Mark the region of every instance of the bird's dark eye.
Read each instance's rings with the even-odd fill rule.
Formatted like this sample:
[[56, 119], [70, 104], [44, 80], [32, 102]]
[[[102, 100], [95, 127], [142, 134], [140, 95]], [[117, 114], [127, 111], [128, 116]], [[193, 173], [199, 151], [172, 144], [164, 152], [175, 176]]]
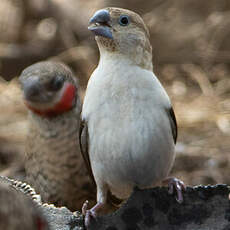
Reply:
[[128, 16], [126, 15], [121, 15], [119, 19], [119, 24], [122, 26], [127, 26], [128, 25], [130, 21]]
[[61, 76], [57, 76], [55, 77], [49, 82], [48, 87], [51, 91], [57, 91], [62, 88], [64, 82], [64, 78]]

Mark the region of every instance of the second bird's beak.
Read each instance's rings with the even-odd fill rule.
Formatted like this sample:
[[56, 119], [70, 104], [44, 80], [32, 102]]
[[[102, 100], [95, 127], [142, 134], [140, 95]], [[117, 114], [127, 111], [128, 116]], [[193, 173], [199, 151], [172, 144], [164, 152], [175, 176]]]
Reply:
[[21, 81], [22, 86], [23, 90], [24, 98], [26, 101], [35, 102], [40, 102], [42, 94], [41, 93], [42, 89], [37, 78], [33, 78], [35, 79], [27, 79], [27, 81]]
[[108, 10], [104, 10], [104, 9], [96, 12], [90, 20], [89, 22], [90, 26], [87, 28], [91, 31], [97, 36], [101, 36], [106, 38], [113, 39], [111, 28], [111, 20], [110, 15]]

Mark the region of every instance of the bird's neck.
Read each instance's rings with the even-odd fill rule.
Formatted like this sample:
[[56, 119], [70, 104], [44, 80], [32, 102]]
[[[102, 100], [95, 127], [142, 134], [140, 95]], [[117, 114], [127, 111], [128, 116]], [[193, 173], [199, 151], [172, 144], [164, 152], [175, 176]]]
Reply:
[[66, 137], [70, 135], [69, 134], [77, 132], [77, 130], [80, 114], [80, 109], [78, 105], [76, 105], [73, 109], [65, 113], [63, 113], [57, 116], [50, 117], [44, 116], [42, 116], [31, 111], [29, 111], [28, 116], [28, 126], [30, 131], [28, 132], [33, 132], [33, 136], [35, 134], [39, 134], [40, 139], [44, 138], [48, 138], [53, 137], [51, 138], [59, 137], [68, 138]]
[[126, 63], [127, 62], [140, 67], [144, 69], [152, 71], [153, 70], [152, 59], [152, 48], [150, 43], [149, 40], [145, 40], [134, 43], [127, 41], [129, 42], [116, 43], [115, 41], [106, 39], [100, 37], [96, 37], [98, 38], [96, 39], [100, 53], [100, 62], [106, 61], [111, 59], [115, 60], [119, 60], [122, 65], [122, 61]]
[[110, 63], [110, 66], [115, 65], [119, 68], [121, 66], [135, 65], [141, 68], [152, 71], [153, 70], [152, 61], [152, 54], [141, 49], [130, 50], [124, 53], [122, 52], [116, 51], [112, 52], [103, 48], [101, 49], [100, 50], [100, 60], [99, 65], [104, 65], [104, 66]]
[[128, 66], [133, 65], [133, 64], [132, 60], [124, 55], [122, 55], [117, 52], [101, 52], [100, 55], [99, 65], [97, 66], [103, 66], [101, 67], [106, 68], [107, 66], [113, 69], [116, 68], [118, 69], [123, 66]]

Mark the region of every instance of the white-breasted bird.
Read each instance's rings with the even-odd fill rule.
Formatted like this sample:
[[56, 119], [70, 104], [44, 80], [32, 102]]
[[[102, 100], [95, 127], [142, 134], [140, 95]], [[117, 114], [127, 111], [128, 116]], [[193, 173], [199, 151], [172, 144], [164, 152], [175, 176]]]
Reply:
[[95, 217], [98, 210], [106, 204], [108, 191], [120, 199], [125, 199], [129, 197], [134, 187], [145, 188], [156, 186], [163, 182], [168, 182], [170, 194], [176, 189], [178, 202], [182, 202], [182, 192], [185, 188], [184, 183], [175, 178], [167, 178], [175, 158], [175, 147], [177, 136], [177, 127], [176, 120], [169, 97], [153, 72], [152, 65], [152, 48], [149, 39], [149, 32], [142, 18], [134, 12], [124, 9], [110, 7], [96, 12], [90, 20], [89, 30], [94, 32], [100, 53], [100, 60], [88, 83], [82, 110], [82, 122], [80, 134], [81, 150], [97, 186], [97, 204], [91, 209], [86, 211], [87, 205], [83, 205], [83, 211], [86, 215], [85, 222], [87, 226], [91, 216]]

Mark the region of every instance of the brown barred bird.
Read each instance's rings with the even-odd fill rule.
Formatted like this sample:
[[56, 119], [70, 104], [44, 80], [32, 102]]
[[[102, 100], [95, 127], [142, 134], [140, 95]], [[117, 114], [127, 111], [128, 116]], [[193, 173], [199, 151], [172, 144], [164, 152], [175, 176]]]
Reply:
[[25, 164], [27, 180], [35, 189], [41, 195], [43, 202], [52, 203], [58, 206], [65, 206], [73, 211], [80, 208], [85, 198], [92, 197], [94, 189], [88, 178], [87, 172], [80, 151], [78, 138], [79, 132], [79, 122], [81, 107], [81, 100], [79, 96], [79, 86], [70, 69], [61, 63], [47, 61], [34, 64], [25, 69], [21, 74], [19, 79], [21, 84], [25, 104], [28, 109], [28, 116], [29, 126], [28, 135], [26, 143], [26, 159]]

